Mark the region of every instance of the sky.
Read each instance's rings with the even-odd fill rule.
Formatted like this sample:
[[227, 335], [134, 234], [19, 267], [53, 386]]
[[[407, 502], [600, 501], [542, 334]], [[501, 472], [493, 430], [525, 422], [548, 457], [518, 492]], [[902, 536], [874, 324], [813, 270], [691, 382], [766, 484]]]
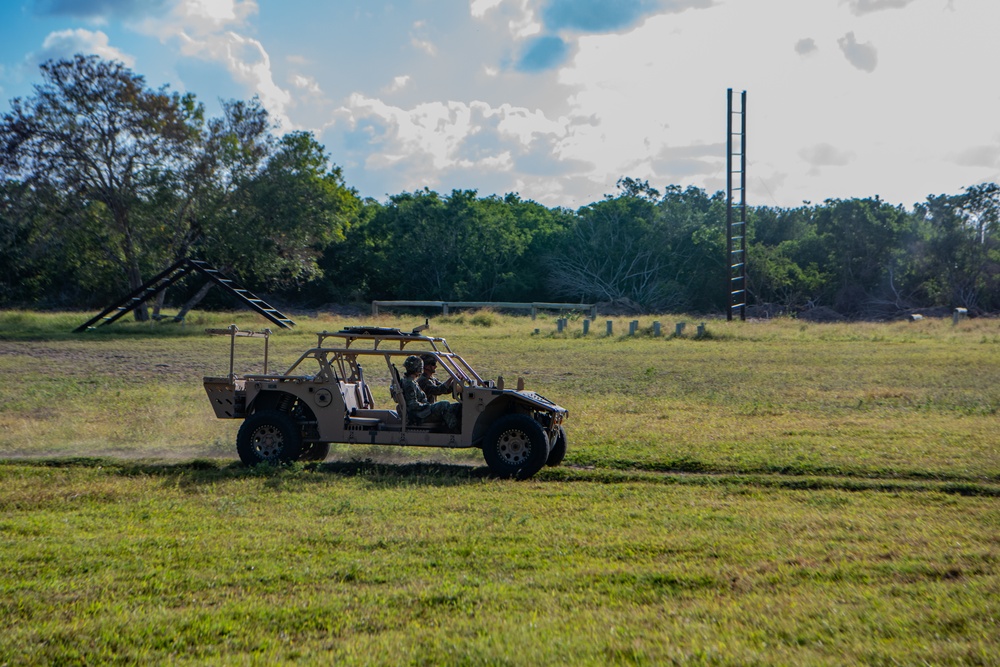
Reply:
[[726, 188], [727, 89], [746, 94], [746, 196], [748, 205], [792, 207], [833, 198], [874, 197], [908, 208], [932, 195], [960, 193], [968, 185], [1000, 181], [1000, 0], [5, 0], [0, 7], [0, 114], [8, 111], [11, 98], [32, 96], [41, 62], [85, 52], [124, 62], [152, 87], [193, 93], [217, 116], [221, 100], [259, 98], [279, 125], [275, 132], [312, 131], [359, 194], [384, 201], [391, 195], [428, 188], [446, 194], [455, 189], [475, 189], [482, 196], [514, 192], [545, 205], [576, 209], [615, 193], [620, 177], [646, 180], [653, 188], [697, 186], [713, 193]]

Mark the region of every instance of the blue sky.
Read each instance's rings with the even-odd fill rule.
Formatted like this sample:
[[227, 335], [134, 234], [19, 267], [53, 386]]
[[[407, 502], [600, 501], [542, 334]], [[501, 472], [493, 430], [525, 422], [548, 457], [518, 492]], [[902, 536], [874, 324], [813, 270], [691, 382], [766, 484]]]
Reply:
[[312, 130], [342, 168], [349, 185], [374, 198], [427, 187], [443, 192], [471, 187], [484, 195], [515, 192], [550, 206], [580, 207], [613, 192], [620, 176], [648, 179], [654, 187], [695, 185], [711, 192], [725, 188], [725, 89], [748, 90], [748, 203], [789, 206], [832, 198], [877, 196], [908, 207], [932, 194], [956, 193], [969, 184], [1000, 180], [1000, 88], [995, 83], [1000, 57], [1000, 2], [987, 0], [327, 0], [9, 0], [0, 6], [0, 111], [15, 97], [31, 95], [41, 61], [84, 51], [123, 61], [153, 86], [194, 93], [216, 114], [219, 99], [260, 97], [283, 130]]

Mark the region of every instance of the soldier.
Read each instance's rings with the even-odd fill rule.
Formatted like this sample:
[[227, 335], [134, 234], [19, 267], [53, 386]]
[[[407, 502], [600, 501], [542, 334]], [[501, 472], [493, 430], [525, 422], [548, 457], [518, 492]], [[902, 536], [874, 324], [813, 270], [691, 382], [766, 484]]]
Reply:
[[450, 377], [443, 383], [434, 377], [437, 365], [437, 358], [431, 354], [425, 354], [420, 357], [423, 363], [423, 371], [418, 380], [418, 384], [420, 388], [427, 396], [429, 400], [452, 391], [454, 378]]
[[461, 421], [461, 404], [442, 401], [430, 403], [427, 396], [418, 385], [418, 379], [421, 375], [423, 370], [423, 362], [420, 357], [409, 355], [404, 362], [405, 375], [401, 380], [401, 389], [405, 400], [408, 423], [413, 425], [425, 422], [443, 422], [449, 431], [458, 432]]

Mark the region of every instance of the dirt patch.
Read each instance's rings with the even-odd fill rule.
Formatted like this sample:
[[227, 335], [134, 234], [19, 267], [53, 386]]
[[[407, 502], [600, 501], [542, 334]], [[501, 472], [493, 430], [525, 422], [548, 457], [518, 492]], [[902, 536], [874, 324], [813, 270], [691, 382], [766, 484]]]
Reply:
[[175, 379], [189, 381], [193, 378], [199, 379], [206, 373], [206, 362], [200, 359], [186, 359], [168, 350], [149, 350], [141, 353], [123, 350], [95, 349], [91, 347], [42, 345], [35, 343], [0, 341], [0, 357], [26, 357], [32, 361], [25, 363], [24, 371], [40, 367], [55, 371], [65, 377], [110, 376], [121, 378], [132, 375], [145, 378], [158, 377], [171, 381]]

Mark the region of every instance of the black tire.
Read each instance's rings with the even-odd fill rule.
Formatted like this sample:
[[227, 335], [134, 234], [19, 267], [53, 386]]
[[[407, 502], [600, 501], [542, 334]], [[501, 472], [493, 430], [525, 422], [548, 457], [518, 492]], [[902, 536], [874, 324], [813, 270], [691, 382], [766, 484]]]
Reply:
[[274, 410], [264, 410], [255, 413], [246, 419], [238, 432], [237, 441], [237, 450], [241, 461], [248, 466], [253, 466], [263, 462], [274, 464], [291, 462], [297, 460], [302, 452], [302, 440], [299, 427], [291, 417], [285, 413]]
[[491, 472], [498, 477], [524, 479], [531, 477], [543, 467], [548, 456], [548, 445], [547, 438], [541, 426], [527, 414], [511, 414], [499, 418], [488, 430], [483, 447], [484, 458]]
[[564, 427], [560, 426], [557, 433], [555, 440], [549, 450], [548, 457], [546, 461], [546, 466], [554, 467], [560, 465], [563, 460], [567, 450], [567, 436]]
[[303, 461], [324, 461], [330, 453], [330, 443], [323, 443], [313, 442], [303, 444], [301, 453], [299, 459]]

